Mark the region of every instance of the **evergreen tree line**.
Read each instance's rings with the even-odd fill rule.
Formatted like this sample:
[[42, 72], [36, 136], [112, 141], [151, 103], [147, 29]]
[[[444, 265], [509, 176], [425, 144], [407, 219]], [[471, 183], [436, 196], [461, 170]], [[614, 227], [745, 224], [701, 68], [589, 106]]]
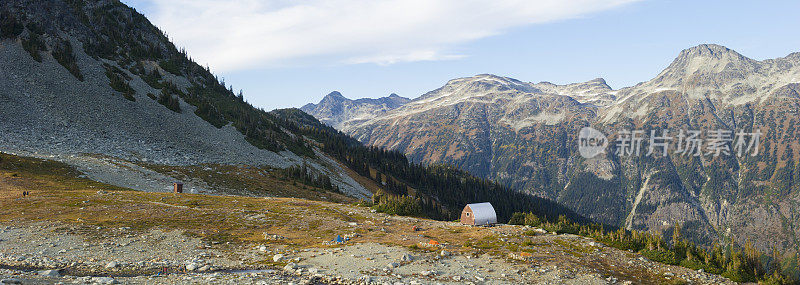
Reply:
[[28, 23], [25, 28], [28, 30], [27, 37], [21, 37], [21, 42], [23, 49], [27, 51], [31, 56], [35, 60], [42, 63], [43, 59], [40, 53], [48, 50], [47, 45], [42, 37], [44, 33], [40, 27], [34, 23]]
[[80, 81], [85, 81], [81, 71], [77, 64], [77, 61], [72, 48], [72, 44], [67, 40], [60, 41], [54, 46], [51, 54], [57, 62], [68, 70], [74, 77]]
[[18, 16], [12, 13], [2, 12], [4, 13], [0, 13], [0, 39], [14, 39], [21, 35], [25, 28], [20, 18], [18, 20]]
[[[0, 40], [5, 39], [20, 39], [23, 49], [27, 51], [35, 61], [42, 62], [42, 58], [40, 52], [48, 50], [48, 45], [42, 37], [44, 33], [43, 29], [36, 23], [27, 19], [24, 14], [13, 14], [3, 10], [0, 14]], [[51, 38], [50, 43], [51, 54], [55, 60], [74, 76], [77, 80], [84, 81], [84, 77], [77, 64], [76, 58], [73, 52], [73, 47], [69, 41], [56, 36]]]
[[418, 197], [413, 197], [405, 195], [388, 195], [381, 190], [373, 195], [372, 200], [375, 209], [379, 212], [395, 215], [422, 217], [426, 216], [427, 209], [426, 208], [426, 203]]
[[[515, 191], [492, 181], [476, 177], [454, 167], [443, 165], [433, 165], [427, 166], [410, 162], [403, 153], [375, 147], [366, 147], [356, 140], [328, 126], [324, 125], [311, 116], [296, 109], [285, 109], [272, 112], [301, 126], [300, 133], [319, 143], [323, 152], [339, 160], [361, 175], [375, 180], [384, 190], [374, 202], [379, 205], [391, 201], [406, 203], [413, 201], [418, 204], [415, 209], [421, 209], [425, 217], [442, 220], [451, 220], [459, 218], [461, 210], [466, 204], [480, 202], [491, 202], [497, 212], [499, 221], [506, 222], [514, 212], [533, 212], [546, 219], [554, 220], [563, 215], [575, 221], [588, 222], [589, 220], [552, 201]], [[385, 198], [389, 196], [410, 197], [413, 199], [396, 200]]]
[[114, 66], [104, 63], [105, 73], [106, 76], [109, 80], [109, 84], [111, 88], [118, 92], [122, 93], [123, 97], [131, 101], [135, 101], [135, 90], [130, 86], [128, 82], [131, 78], [124, 72], [118, 68]]
[[633, 230], [627, 230], [620, 228], [614, 230], [595, 223], [584, 224], [571, 221], [566, 216], [561, 216], [554, 222], [549, 222], [539, 218], [537, 214], [515, 212], [511, 218], [508, 224], [523, 225], [542, 228], [550, 232], [574, 234], [592, 238], [614, 248], [637, 252], [651, 260], [667, 264], [681, 266], [695, 270], [703, 270], [709, 273], [721, 275], [737, 282], [758, 282], [766, 284], [795, 284], [800, 282], [798, 265], [800, 261], [797, 254], [793, 256], [784, 258], [777, 251], [773, 251], [771, 255], [764, 255], [748, 242], [742, 247], [734, 246], [732, 241], [729, 246], [723, 246], [717, 243], [708, 248], [700, 247], [684, 238], [681, 234], [681, 226], [676, 223], [672, 229], [670, 241], [665, 240], [661, 235]]
[[330, 177], [327, 175], [313, 171], [305, 163], [301, 166], [292, 166], [288, 168], [277, 170], [282, 179], [298, 181], [303, 184], [314, 187], [333, 192], [341, 193], [338, 187], [332, 183]]

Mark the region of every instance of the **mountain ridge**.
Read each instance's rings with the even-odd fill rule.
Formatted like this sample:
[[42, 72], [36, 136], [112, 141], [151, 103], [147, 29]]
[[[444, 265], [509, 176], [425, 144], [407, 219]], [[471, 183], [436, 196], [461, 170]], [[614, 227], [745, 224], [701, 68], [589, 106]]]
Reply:
[[299, 109], [308, 113], [314, 113], [318, 119], [324, 123], [339, 129], [358, 122], [369, 119], [405, 104], [411, 100], [391, 92], [389, 96], [377, 98], [363, 98], [352, 100], [345, 97], [338, 91], [332, 91], [316, 104], [310, 103], [303, 106]]
[[[755, 61], [723, 46], [704, 44], [682, 50], [671, 64], [651, 80], [615, 90], [599, 79], [574, 84], [529, 83], [501, 76], [484, 74], [450, 80], [444, 85], [381, 115], [341, 130], [367, 144], [402, 151], [414, 161], [428, 164], [449, 163], [482, 177], [493, 179], [530, 194], [556, 200], [597, 221], [628, 228], [669, 233], [669, 225], [677, 223], [698, 242], [709, 244], [727, 237], [742, 245], [749, 239], [764, 251], [773, 248], [792, 251], [800, 234], [800, 171], [797, 121], [800, 75], [797, 53], [773, 59]], [[613, 137], [609, 137], [612, 150], [599, 159], [586, 160], [577, 155], [575, 140], [579, 129], [591, 126], [607, 134], [623, 129], [670, 129], [674, 135], [681, 129], [761, 130], [765, 135], [760, 158], [734, 157], [693, 159], [671, 154], [664, 158], [637, 159], [613, 155]], [[777, 193], [782, 200], [764, 203], [769, 192]], [[770, 238], [759, 238], [754, 232], [771, 232]]]

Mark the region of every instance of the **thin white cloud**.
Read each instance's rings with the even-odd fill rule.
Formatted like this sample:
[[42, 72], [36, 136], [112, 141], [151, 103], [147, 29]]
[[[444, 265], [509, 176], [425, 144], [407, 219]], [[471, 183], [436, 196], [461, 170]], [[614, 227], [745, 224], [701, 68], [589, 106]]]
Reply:
[[186, 47], [194, 58], [203, 63], [207, 63], [217, 71], [228, 71], [259, 67], [291, 65], [306, 61], [342, 63], [368, 63], [387, 64], [412, 61], [450, 60], [461, 58], [465, 55], [449, 52], [454, 46], [504, 32], [510, 28], [573, 18], [617, 7], [637, 0], [503, 0], [485, 1], [463, 0], [377, 0], [367, 1], [345, 0], [280, 0], [274, 1], [240, 0], [219, 1], [215, 0], [151, 0], [153, 5], [149, 16], [156, 25], [167, 31], [177, 45]]

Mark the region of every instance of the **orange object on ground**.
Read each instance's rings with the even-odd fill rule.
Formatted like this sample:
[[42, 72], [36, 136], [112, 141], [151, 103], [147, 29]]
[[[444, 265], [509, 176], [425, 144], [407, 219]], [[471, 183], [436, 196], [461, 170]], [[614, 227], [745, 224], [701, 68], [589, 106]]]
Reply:
[[441, 244], [439, 242], [434, 240], [430, 240], [429, 243], [431, 245], [437, 245]]

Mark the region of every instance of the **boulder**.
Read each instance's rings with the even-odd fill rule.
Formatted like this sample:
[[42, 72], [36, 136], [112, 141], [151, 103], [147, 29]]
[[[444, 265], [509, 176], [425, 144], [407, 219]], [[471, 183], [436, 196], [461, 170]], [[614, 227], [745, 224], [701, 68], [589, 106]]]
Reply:
[[198, 264], [194, 263], [190, 263], [186, 265], [186, 270], [189, 271], [193, 271], [197, 269], [199, 267]]
[[284, 271], [290, 272], [294, 272], [297, 267], [298, 266], [294, 263], [290, 262], [285, 266], [283, 268]]
[[93, 277], [91, 280], [92, 283], [99, 284], [116, 284], [118, 283], [114, 278], [110, 277]]
[[60, 277], [61, 275], [59, 271], [60, 270], [41, 270], [43, 271], [39, 271], [39, 275], [43, 276], [52, 277]]

